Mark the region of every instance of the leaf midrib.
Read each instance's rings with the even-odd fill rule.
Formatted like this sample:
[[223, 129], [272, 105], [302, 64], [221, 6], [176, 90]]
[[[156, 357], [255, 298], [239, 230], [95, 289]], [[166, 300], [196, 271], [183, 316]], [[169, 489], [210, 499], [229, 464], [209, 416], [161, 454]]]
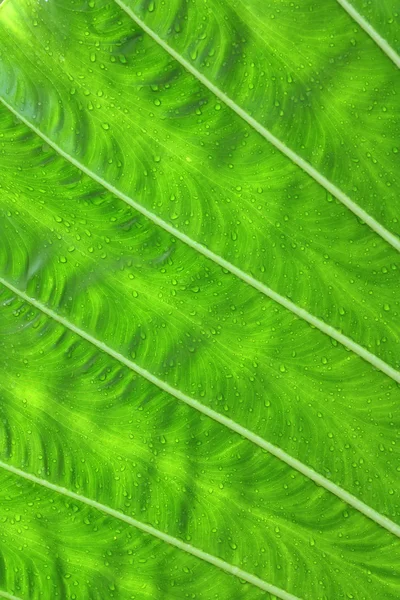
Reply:
[[22, 600], [22, 599], [16, 596], [10, 594], [4, 591], [0, 590], [0, 596], [1, 598], [5, 598], [8, 600]]
[[351, 3], [346, 0], [336, 0], [349, 15], [369, 36], [392, 62], [400, 69], [400, 57], [387, 41], [387, 40], [380, 35], [373, 27], [355, 8]]
[[228, 271], [255, 289], [276, 302], [323, 333], [334, 339], [398, 383], [400, 383], [400, 372], [361, 345], [296, 304], [287, 298], [283, 296], [198, 242], [194, 240], [162, 219], [145, 207], [96, 174], [65, 151], [21, 114], [0, 95], [0, 100], [3, 105], [40, 137], [60, 155], [89, 177], [157, 225], [196, 251]]
[[228, 96], [173, 48], [168, 44], [154, 31], [129, 7], [121, 0], [114, 0], [117, 5], [146, 33], [173, 58], [206, 87], [221, 101], [231, 109], [265, 139], [269, 142], [296, 165], [306, 173], [364, 222], [374, 231], [400, 253], [400, 239], [386, 228], [321, 173], [299, 155], [287, 146]]
[[[259, 578], [258, 577], [198, 548], [186, 543], [147, 524], [133, 518], [108, 506], [86, 497], [82, 495], [21, 470], [0, 460], [0, 468], [31, 482], [42, 486], [57, 493], [75, 500], [121, 521], [172, 546], [206, 562], [233, 576], [246, 581], [252, 585], [260, 589], [276, 596], [282, 600], [301, 600], [300, 598]], [[15, 597], [3, 594], [4, 597], [13, 599]]]
[[41, 303], [16, 287], [0, 276], [0, 283], [23, 300], [27, 302], [55, 321], [107, 354], [160, 389], [182, 402], [215, 421], [286, 463], [289, 467], [293, 468], [318, 485], [335, 495], [343, 501], [398, 537], [400, 537], [400, 526], [336, 484], [315, 471], [277, 446], [267, 441], [260, 436], [177, 389], [159, 378], [94, 337]]

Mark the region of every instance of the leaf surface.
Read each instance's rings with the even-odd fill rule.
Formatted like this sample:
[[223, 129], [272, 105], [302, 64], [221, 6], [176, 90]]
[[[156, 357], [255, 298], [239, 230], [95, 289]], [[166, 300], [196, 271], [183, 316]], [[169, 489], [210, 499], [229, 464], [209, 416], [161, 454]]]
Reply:
[[[20, 598], [267, 598], [398, 598], [399, 549], [399, 384], [398, 205], [396, 137], [399, 129], [396, 67], [337, 2], [292, 4], [251, 2], [39, 2], [8, 0], [0, 10], [0, 87], [1, 253], [1, 450], [2, 504], [1, 588]], [[361, 223], [359, 209], [372, 219]]]

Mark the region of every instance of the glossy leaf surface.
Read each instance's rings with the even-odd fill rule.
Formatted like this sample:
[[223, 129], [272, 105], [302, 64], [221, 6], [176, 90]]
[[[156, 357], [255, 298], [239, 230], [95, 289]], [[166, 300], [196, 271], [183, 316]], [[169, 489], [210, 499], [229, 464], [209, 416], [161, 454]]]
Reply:
[[[398, 71], [393, 61], [337, 1], [294, 3], [284, 0], [134, 2], [6, 0], [0, 9], [0, 304], [0, 427], [0, 596], [21, 598], [254, 599], [269, 598], [338, 599], [345, 598], [395, 600], [399, 595], [399, 425], [400, 341], [398, 153], [399, 126]], [[396, 53], [395, 35], [382, 14], [396, 9], [388, 2], [358, 12]]]

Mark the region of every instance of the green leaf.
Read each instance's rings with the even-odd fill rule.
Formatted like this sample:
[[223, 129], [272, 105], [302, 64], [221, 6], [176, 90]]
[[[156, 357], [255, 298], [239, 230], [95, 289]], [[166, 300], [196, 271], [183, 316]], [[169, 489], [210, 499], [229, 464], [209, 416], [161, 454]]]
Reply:
[[160, 1], [6, 0], [0, 8], [0, 366], [0, 522], [0, 596], [7, 598], [124, 599], [373, 599], [398, 599], [400, 517], [399, 438], [400, 329], [399, 324], [399, 105], [394, 2], [301, 1], [255, 0]]
[[337, 0], [349, 14], [372, 38], [383, 50], [396, 65], [400, 67], [400, 58], [398, 54], [400, 50], [400, 43], [399, 30], [397, 26], [398, 12], [398, 7], [390, 0], [383, 0], [379, 2], [360, 0], [355, 0], [351, 3], [346, 0]]

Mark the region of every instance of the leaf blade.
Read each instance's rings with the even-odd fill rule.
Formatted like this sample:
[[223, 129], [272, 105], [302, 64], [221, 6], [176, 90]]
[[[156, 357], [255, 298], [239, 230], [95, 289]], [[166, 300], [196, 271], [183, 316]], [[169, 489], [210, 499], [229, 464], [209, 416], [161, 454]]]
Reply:
[[[114, 0], [135, 22], [144, 31], [158, 44], [214, 94], [220, 100], [230, 108], [264, 138], [290, 159], [293, 163], [304, 171], [357, 216], [394, 248], [400, 252], [400, 238], [393, 234], [316, 169], [264, 127], [241, 107], [209, 80], [188, 61], [165, 42], [141, 19], [135, 13], [123, 0]], [[400, 57], [390, 52], [388, 48], [384, 46], [392, 59], [397, 58], [399, 62], [394, 64], [400, 65]]]
[[[123, 401], [120, 393], [129, 380], [125, 375], [117, 386], [113, 383], [115, 369], [106, 381], [101, 380], [109, 357], [100, 355], [95, 362], [88, 360], [93, 352], [87, 343], [65, 338], [58, 324], [51, 325], [42, 320], [42, 325], [24, 329], [20, 345], [37, 336], [58, 351], [58, 359], [46, 362], [47, 388], [43, 385], [43, 364], [33, 344], [30, 352], [20, 357], [22, 377], [18, 386], [10, 377], [11, 390], [5, 380], [1, 382], [2, 405], [7, 409], [13, 452], [6, 464], [25, 462], [24, 470], [59, 486], [74, 490], [142, 521], [154, 523], [162, 530], [184, 541], [190, 535], [190, 543], [240, 567], [251, 564], [253, 573], [265, 579], [270, 575], [275, 584], [283, 583], [292, 593], [299, 589], [299, 575], [313, 563], [313, 578], [305, 576], [302, 596], [317, 597], [327, 589], [339, 596], [346, 581], [346, 592], [354, 594], [365, 586], [365, 567], [369, 570], [368, 589], [379, 593], [382, 586], [380, 570], [384, 565], [395, 574], [399, 545], [395, 537], [285, 465], [237, 436], [227, 437], [219, 425], [205, 419], [181, 404], [168, 421], [166, 417], [173, 407], [164, 397], [151, 394], [142, 381], [127, 390]], [[46, 540], [46, 547], [59, 556], [61, 573], [75, 565], [71, 579], [84, 586], [88, 578], [77, 560], [86, 561], [79, 554], [72, 560], [68, 556], [76, 554], [76, 539], [84, 550], [97, 530], [99, 552], [106, 552], [114, 535], [120, 540], [119, 550], [111, 555], [121, 563], [121, 569], [104, 570], [105, 586], [114, 581], [121, 598], [147, 574], [146, 563], [135, 571], [124, 553], [133, 546], [125, 529], [122, 536], [118, 523], [106, 528], [101, 519], [83, 507], [76, 510], [74, 522], [52, 494], [39, 496], [35, 489], [12, 485], [11, 489], [3, 483], [1, 489], [12, 494], [0, 507], [2, 520], [11, 499], [13, 510], [23, 515], [22, 525], [31, 523], [28, 536], [43, 539], [42, 528], [50, 529], [52, 542]], [[205, 582], [190, 570], [179, 585], [193, 585], [201, 581], [201, 588], [192, 588], [208, 597], [216, 586], [223, 585], [223, 597], [233, 598], [236, 587], [227, 588], [217, 576]], [[15, 300], [3, 314], [3, 319], [10, 323], [9, 344], [13, 341], [12, 330], [33, 316], [26, 310], [16, 310]], [[176, 578], [168, 572], [171, 558], [165, 562], [165, 554], [157, 550], [157, 571], [166, 584]], [[48, 557], [48, 566], [39, 570], [49, 585], [58, 585], [55, 577], [45, 577], [54, 566]], [[384, 587], [386, 597], [396, 597], [396, 585], [389, 577]], [[139, 538], [133, 547], [139, 559], [149, 551]], [[13, 531], [12, 519], [6, 519], [4, 534], [9, 541]], [[335, 575], [327, 574], [322, 554], [335, 566]], [[20, 436], [20, 422], [29, 423], [32, 434]], [[25, 573], [26, 551], [21, 550], [19, 572]], [[59, 381], [68, 381], [72, 374], [73, 382], [60, 391]], [[254, 478], [261, 483], [258, 490], [250, 485]], [[157, 594], [155, 587], [150, 587], [149, 598]], [[338, 527], [343, 533], [343, 541], [337, 539]], [[259, 556], [267, 552], [267, 560], [259, 562]], [[153, 577], [148, 584], [157, 586], [158, 580]], [[161, 422], [165, 439], [159, 438]], [[60, 456], [64, 456], [64, 466], [60, 468]], [[7, 363], [8, 351], [1, 356]], [[24, 378], [31, 384], [27, 387], [23, 385]], [[365, 534], [359, 539], [360, 526]], [[189, 439], [191, 452], [186, 452]]]
[[[396, 464], [397, 387], [394, 382], [198, 252], [133, 210], [76, 169], [1, 108], [0, 113], [0, 166], [2, 173], [0, 277], [12, 287], [2, 293], [1, 332], [1, 452], [5, 462], [59, 486], [80, 490], [85, 496], [150, 523], [179, 540], [191, 535], [195, 546], [304, 598], [358, 596], [395, 597], [397, 539], [283, 463], [237, 435], [243, 427], [312, 467], [387, 518], [398, 519]], [[398, 306], [395, 253], [383, 241], [259, 140], [249, 128], [203, 90], [111, 4], [56, 3], [50, 6], [17, 0], [1, 15], [4, 79], [0, 84], [12, 107], [68, 155], [162, 220], [289, 300], [357, 341], [392, 368], [398, 367]], [[198, 588], [194, 568], [180, 578], [183, 558], [170, 562], [163, 551], [147, 583], [140, 579], [140, 598], [179, 597], [185, 584], [207, 598], [216, 590], [223, 598], [260, 597], [259, 593], [205, 573]], [[22, 577], [0, 581], [8, 591], [50, 589], [66, 594], [62, 575], [74, 544], [57, 535], [50, 537], [61, 558], [46, 551], [51, 583], [44, 581], [45, 566], [33, 547], [2, 555], [0, 564], [19, 565]], [[13, 480], [2, 489], [5, 546], [13, 546], [14, 524], [7, 507], [21, 505], [12, 488], [25, 489], [34, 507], [23, 507], [29, 526], [25, 538], [43, 546], [45, 530], [35, 512], [40, 491]], [[260, 39], [269, 26], [257, 0], [228, 5], [221, 1], [218, 9], [248, 37], [244, 19], [258, 17], [249, 30]], [[126, 361], [207, 408], [204, 415], [133, 374]], [[237, 75], [248, 48], [229, 34], [220, 81], [231, 68]], [[355, 39], [373, 60], [368, 75], [379, 87], [392, 71], [358, 32]], [[42, 492], [47, 521], [66, 525], [72, 514], [58, 500]], [[133, 581], [128, 561], [123, 560], [110, 596], [131, 596]], [[106, 564], [99, 579], [74, 571], [77, 586], [92, 578], [96, 591], [82, 593], [94, 600], [100, 585], [108, 586], [111, 566]], [[69, 323], [123, 359], [118, 362], [69, 330]], [[205, 415], [212, 411], [240, 424], [235, 434]], [[90, 515], [102, 531], [120, 537], [119, 526]], [[340, 41], [346, 57], [358, 60], [359, 51], [347, 52], [345, 29]], [[388, 154], [386, 162], [370, 171], [384, 176], [393, 159]], [[132, 550], [128, 529], [116, 552]], [[78, 532], [84, 531], [84, 508], [73, 521]], [[181, 2], [171, 1], [165, 24]], [[345, 59], [342, 72], [351, 73], [351, 61]], [[327, 121], [322, 118], [324, 134], [332, 135]], [[24, 291], [25, 299], [15, 299], [13, 290]], [[367, 118], [381, 132], [380, 119]], [[271, 28], [278, 39], [282, 23]], [[328, 556], [335, 573], [325, 569]], [[388, 215], [386, 200], [379, 213]], [[386, 140], [377, 149], [381, 159]], [[284, 58], [298, 64], [287, 52]], [[204, 4], [197, 4], [199, 18]]]

